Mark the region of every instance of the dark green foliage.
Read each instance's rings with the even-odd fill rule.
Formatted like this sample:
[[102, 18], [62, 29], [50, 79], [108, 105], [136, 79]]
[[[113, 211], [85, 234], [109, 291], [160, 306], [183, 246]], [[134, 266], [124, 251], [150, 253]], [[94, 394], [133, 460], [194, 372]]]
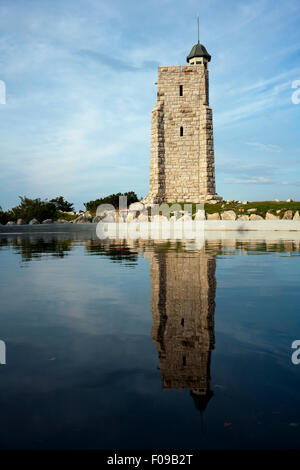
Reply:
[[10, 219], [9, 220], [9, 216], [8, 212], [3, 211], [1, 205], [0, 208], [0, 224], [5, 225]]
[[36, 218], [40, 222], [46, 219], [55, 219], [57, 214], [57, 210], [55, 204], [46, 200], [45, 202], [39, 198], [35, 199], [31, 199], [24, 196], [24, 197], [19, 196], [21, 203], [7, 212], [9, 220], [15, 221], [21, 217], [27, 224], [31, 219]]
[[127, 196], [127, 204], [128, 206], [133, 203], [138, 201], [139, 200], [135, 192], [131, 191], [129, 192], [113, 194], [112, 194], [103, 198], [100, 198], [93, 201], [90, 201], [86, 203], [84, 203], [85, 206], [87, 211], [90, 211], [92, 215], [95, 215], [98, 206], [102, 204], [110, 204], [114, 206], [116, 210], [117, 209], [119, 208], [119, 196]]
[[63, 196], [60, 196], [50, 200], [50, 203], [54, 203], [56, 207], [57, 210], [64, 212], [69, 212], [74, 211], [73, 203], [71, 203], [65, 200]]

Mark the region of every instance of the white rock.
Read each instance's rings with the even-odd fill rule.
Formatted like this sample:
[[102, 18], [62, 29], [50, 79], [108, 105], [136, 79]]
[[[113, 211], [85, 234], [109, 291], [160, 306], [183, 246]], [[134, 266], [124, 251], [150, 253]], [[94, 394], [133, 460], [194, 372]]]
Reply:
[[293, 220], [300, 220], [300, 216], [299, 211], [296, 211], [295, 216], [294, 214]]
[[215, 213], [211, 214], [207, 214], [207, 220], [220, 220], [220, 214], [218, 213]]
[[88, 217], [83, 216], [85, 215], [80, 215], [80, 216], [76, 218], [73, 222], [73, 223], [78, 224], [88, 223], [90, 222], [90, 218]]
[[191, 221], [192, 219], [191, 215], [185, 214], [187, 215], [184, 215], [177, 220], [180, 221], [182, 222], [185, 221]]
[[263, 217], [262, 217], [259, 215], [255, 214], [251, 214], [249, 220], [257, 221], [258, 220], [264, 220]]
[[6, 224], [6, 225], [11, 226], [11, 225], [15, 225], [17, 224], [13, 221], [8, 221]]
[[222, 220], [236, 220], [237, 217], [235, 212], [232, 210], [228, 210], [230, 211], [224, 211], [221, 215]]
[[114, 211], [112, 214], [105, 215], [102, 220], [104, 222], [108, 223], [112, 223], [116, 221], [115, 215]]
[[57, 219], [55, 223], [61, 224], [65, 224], [68, 223], [66, 224], [71, 223], [65, 219]]
[[275, 199], [275, 202], [280, 202], [280, 200], [279, 199]]
[[243, 205], [247, 205], [249, 202], [246, 200], [244, 200], [243, 203]]
[[145, 213], [141, 213], [138, 217], [138, 221], [141, 222], [148, 222], [149, 220], [149, 216]]
[[280, 217], [269, 212], [267, 212], [265, 218], [267, 220], [276, 220], [280, 219]]
[[245, 221], [249, 221], [249, 215], [241, 215], [240, 217], [239, 215], [239, 220]]
[[144, 204], [143, 204], [140, 202], [136, 202], [131, 204], [130, 203], [129, 210], [132, 211], [138, 211], [140, 212], [144, 210], [145, 208]]
[[27, 223], [21, 218], [20, 217], [17, 221], [17, 225], [24, 225]]
[[168, 218], [166, 216], [160, 215], [157, 214], [157, 215], [152, 216], [151, 221], [156, 222], [164, 222], [168, 221]]
[[247, 210], [248, 213], [252, 213], [257, 211], [257, 208], [251, 208]]
[[289, 199], [285, 202], [291, 203], [289, 202], [293, 202], [293, 200], [292, 199]]
[[133, 212], [129, 212], [126, 218], [126, 222], [132, 222], [137, 220], [136, 217], [136, 213], [134, 210]]
[[53, 223], [52, 219], [46, 219], [41, 223], [44, 224], [52, 224]]
[[292, 210], [288, 210], [284, 213], [283, 218], [283, 219], [288, 220], [292, 220], [293, 218], [293, 212]]
[[194, 219], [197, 220], [205, 220], [205, 211], [203, 210], [198, 210], [195, 215]]
[[216, 204], [220, 201], [215, 200], [211, 200], [207, 202], [210, 204]]
[[32, 225], [39, 224], [39, 221], [37, 219], [33, 218], [34, 219], [30, 220], [29, 225]]

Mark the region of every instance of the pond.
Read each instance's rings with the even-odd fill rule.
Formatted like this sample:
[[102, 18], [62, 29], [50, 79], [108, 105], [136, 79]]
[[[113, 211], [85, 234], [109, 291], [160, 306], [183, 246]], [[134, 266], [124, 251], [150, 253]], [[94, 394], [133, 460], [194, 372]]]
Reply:
[[195, 241], [101, 240], [89, 233], [0, 235], [1, 294], [0, 299], [1, 324], [0, 338], [6, 344], [6, 364], [0, 365], [0, 406], [1, 412], [0, 449], [249, 449], [300, 448], [300, 366], [292, 362], [292, 343], [300, 338], [299, 280], [300, 274], [300, 241], [296, 239], [271, 239], [234, 235], [221, 239], [212, 239], [200, 244]]

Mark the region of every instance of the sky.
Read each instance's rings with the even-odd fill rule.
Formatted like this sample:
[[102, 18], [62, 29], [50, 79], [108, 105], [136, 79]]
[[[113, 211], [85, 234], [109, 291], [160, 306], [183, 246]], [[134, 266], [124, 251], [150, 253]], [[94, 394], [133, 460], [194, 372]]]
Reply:
[[216, 178], [216, 190], [224, 199], [249, 200], [300, 199], [300, 0], [202, 0], [0, 0], [0, 204], [4, 210], [18, 204], [18, 196], [52, 198], [61, 195], [75, 204], [77, 210], [84, 208], [83, 203], [116, 192], [135, 191], [139, 197], [146, 196], [149, 186], [150, 138], [151, 111], [156, 101], [157, 66], [186, 64], [186, 57], [197, 40], [196, 15], [200, 15], [200, 41], [212, 56], [210, 64], [210, 105], [213, 110]]

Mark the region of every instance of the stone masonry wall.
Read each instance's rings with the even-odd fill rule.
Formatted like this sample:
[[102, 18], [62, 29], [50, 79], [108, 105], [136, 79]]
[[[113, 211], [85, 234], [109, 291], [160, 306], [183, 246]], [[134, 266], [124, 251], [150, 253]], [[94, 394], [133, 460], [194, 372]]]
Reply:
[[[212, 112], [208, 102], [209, 89], [208, 71], [205, 64], [199, 65], [173, 66], [158, 67], [157, 103], [152, 112], [150, 172], [150, 190], [148, 196], [144, 199], [144, 203], [177, 202], [193, 202], [200, 203], [215, 196], [215, 179], [214, 156]], [[180, 84], [183, 90], [183, 96], [180, 96]], [[183, 130], [183, 136], [179, 135], [181, 126]]]

